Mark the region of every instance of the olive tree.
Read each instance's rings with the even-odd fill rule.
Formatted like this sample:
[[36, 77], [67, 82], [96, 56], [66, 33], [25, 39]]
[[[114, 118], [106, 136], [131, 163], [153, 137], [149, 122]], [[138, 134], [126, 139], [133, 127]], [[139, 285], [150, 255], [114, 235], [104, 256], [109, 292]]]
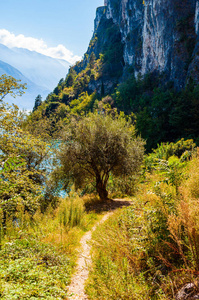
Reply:
[[108, 197], [107, 185], [110, 174], [117, 176], [131, 175], [138, 172], [142, 162], [144, 151], [144, 144], [143, 140], [135, 135], [135, 129], [130, 120], [126, 121], [123, 115], [118, 115], [113, 118], [109, 115], [103, 114], [90, 114], [78, 121], [74, 120], [66, 127], [62, 135], [62, 142], [59, 148], [57, 156], [59, 161], [59, 165], [55, 172], [65, 185], [66, 186], [72, 182], [79, 188], [84, 187], [88, 182], [94, 185], [101, 200], [106, 200]]

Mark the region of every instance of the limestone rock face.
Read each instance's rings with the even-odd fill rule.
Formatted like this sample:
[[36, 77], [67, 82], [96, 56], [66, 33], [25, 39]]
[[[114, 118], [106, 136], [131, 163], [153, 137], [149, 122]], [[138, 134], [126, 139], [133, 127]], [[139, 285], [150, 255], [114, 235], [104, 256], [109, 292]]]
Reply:
[[105, 6], [98, 8], [95, 21], [94, 37], [100, 36], [100, 41], [96, 40], [88, 50], [87, 54], [95, 52], [96, 56], [103, 51], [103, 46], [106, 39], [106, 32], [110, 23], [119, 29], [121, 41], [123, 45], [123, 70], [131, 66], [134, 70], [135, 76], [142, 75], [153, 72], [163, 73], [166, 81], [172, 81], [175, 87], [179, 89], [183, 88], [190, 78], [197, 83], [199, 83], [199, 0], [111, 0], [105, 0]]

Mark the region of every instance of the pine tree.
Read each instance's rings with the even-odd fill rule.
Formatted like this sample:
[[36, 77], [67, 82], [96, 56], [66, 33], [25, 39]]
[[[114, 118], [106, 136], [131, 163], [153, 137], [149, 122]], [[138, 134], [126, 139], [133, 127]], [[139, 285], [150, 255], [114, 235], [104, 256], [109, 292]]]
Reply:
[[41, 95], [38, 95], [35, 100], [35, 103], [33, 109], [33, 113], [42, 103], [42, 99]]

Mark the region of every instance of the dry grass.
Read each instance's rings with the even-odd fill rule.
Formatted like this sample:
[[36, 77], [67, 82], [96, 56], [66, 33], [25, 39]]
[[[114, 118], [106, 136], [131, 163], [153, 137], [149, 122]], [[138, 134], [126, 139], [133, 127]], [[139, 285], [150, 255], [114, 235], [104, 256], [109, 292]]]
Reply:
[[[199, 158], [197, 155], [191, 162], [187, 163], [188, 168], [183, 170], [184, 176], [181, 180], [181, 186], [176, 188], [175, 177], [172, 182], [168, 180], [167, 173], [158, 171], [146, 174], [145, 180], [141, 184], [139, 190], [133, 200], [133, 206], [119, 211], [94, 233], [93, 256], [93, 269], [90, 274], [87, 290], [90, 299], [101, 299], [105, 300], [114, 299], [146, 299], [150, 300], [175, 299], [177, 291], [188, 282], [196, 282], [199, 275]], [[177, 176], [180, 174], [176, 171]]]

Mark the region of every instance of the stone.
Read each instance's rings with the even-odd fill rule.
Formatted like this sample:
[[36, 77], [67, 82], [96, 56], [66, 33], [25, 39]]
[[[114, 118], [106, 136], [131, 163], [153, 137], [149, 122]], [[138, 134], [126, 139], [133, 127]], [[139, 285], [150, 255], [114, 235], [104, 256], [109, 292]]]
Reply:
[[178, 300], [190, 300], [199, 299], [199, 295], [198, 291], [199, 292], [195, 284], [193, 283], [189, 283], [187, 284], [181, 288], [179, 292], [176, 295], [175, 299]]

